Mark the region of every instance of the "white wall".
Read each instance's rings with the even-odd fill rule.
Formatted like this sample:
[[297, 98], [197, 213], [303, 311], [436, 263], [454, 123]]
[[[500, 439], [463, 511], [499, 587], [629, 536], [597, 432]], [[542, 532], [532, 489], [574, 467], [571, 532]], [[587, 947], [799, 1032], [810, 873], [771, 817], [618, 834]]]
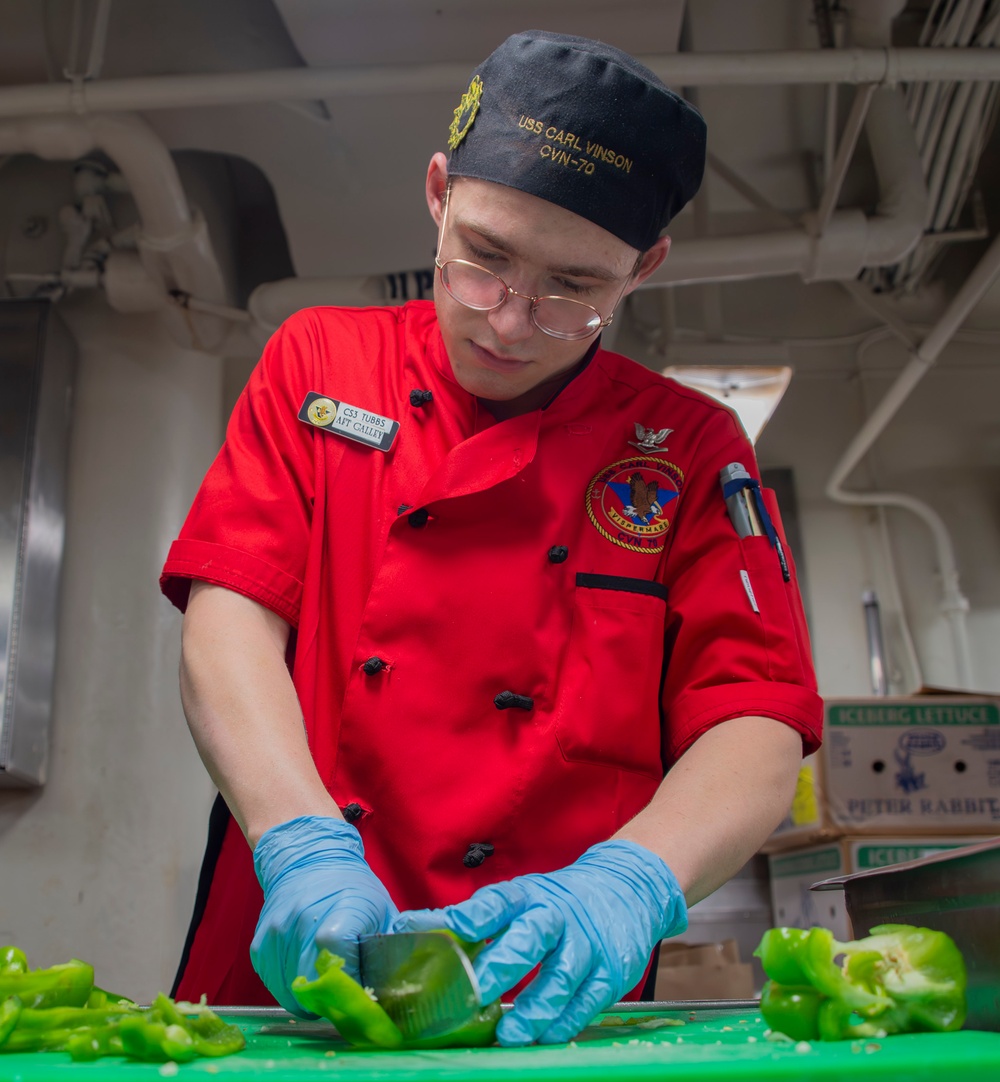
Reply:
[[178, 349], [149, 317], [126, 317], [109, 312], [98, 294], [58, 306], [79, 345], [70, 457], [66, 550], [59, 621], [57, 669], [49, 777], [42, 789], [0, 792], [0, 942], [20, 944], [32, 965], [48, 965], [77, 955], [95, 964], [98, 983], [144, 1001], [170, 987], [192, 903], [212, 792], [181, 715], [177, 685], [180, 617], [158, 592], [157, 577], [166, 552], [220, 439], [221, 362]]

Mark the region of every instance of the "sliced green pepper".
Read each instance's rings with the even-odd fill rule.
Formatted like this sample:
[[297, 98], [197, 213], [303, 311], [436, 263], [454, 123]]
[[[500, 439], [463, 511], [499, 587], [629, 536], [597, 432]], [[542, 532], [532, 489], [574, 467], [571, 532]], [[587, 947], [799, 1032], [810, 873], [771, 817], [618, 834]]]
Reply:
[[[54, 1007], [45, 1009], [26, 1008], [19, 1010], [14, 1025], [8, 1029], [5, 1037], [0, 1037], [0, 1052], [24, 1052], [68, 1049], [70, 1042], [78, 1038], [107, 1029], [113, 1029], [123, 1015], [123, 1008]], [[141, 1015], [141, 1009], [132, 1005], [131, 1010]], [[0, 1035], [6, 1028], [0, 1025]]]
[[761, 1012], [770, 1027], [796, 1041], [812, 1040], [820, 1037], [819, 1020], [820, 1007], [823, 997], [817, 990], [807, 985], [784, 985], [770, 979], [764, 985], [761, 995]]
[[[866, 938], [847, 942], [837, 941], [828, 929], [774, 929], [765, 934], [756, 952], [769, 978], [762, 993], [761, 1008], [765, 1020], [774, 1029], [800, 1040], [807, 1031], [824, 1040], [877, 1036], [916, 1031], [950, 1031], [960, 1028], [966, 1016], [966, 969], [960, 950], [944, 932], [906, 925], [880, 925]], [[787, 986], [785, 981], [800, 975], [806, 978], [797, 988]], [[814, 994], [795, 1001], [792, 994], [804, 987]]]
[[200, 1004], [186, 1003], [176, 1003], [165, 995], [161, 994], [155, 998], [147, 1015], [159, 1014], [168, 1025], [184, 1028], [190, 1036], [197, 1055], [205, 1057], [215, 1057], [228, 1055], [245, 1047], [245, 1038], [238, 1026], [227, 1023], [209, 1008]]
[[15, 946], [8, 945], [0, 947], [0, 975], [19, 973], [25, 973], [28, 969], [27, 960], [24, 952]]
[[119, 1007], [92, 1008], [88, 1007], [61, 1007], [42, 1009], [25, 1008], [22, 1012], [18, 1024], [18, 1029], [24, 1031], [44, 1031], [62, 1029], [70, 1030], [105, 1025], [127, 1013], [143, 1013], [141, 1009], [133, 1005], [127, 1008]]
[[65, 1050], [75, 1059], [90, 1060], [106, 1055], [129, 1055], [138, 1059], [186, 1061], [197, 1056], [222, 1056], [243, 1048], [246, 1042], [239, 1028], [224, 1021], [206, 1006], [186, 1003], [176, 1004], [168, 996], [158, 995], [149, 1009], [143, 1009], [127, 998], [93, 986], [93, 967], [77, 960], [43, 970], [29, 970], [23, 952], [13, 947], [0, 948], [0, 1053]]
[[0, 1000], [16, 995], [26, 1008], [39, 1009], [57, 1006], [81, 1006], [85, 1004], [93, 986], [94, 971], [91, 965], [76, 959], [44, 969], [29, 970], [25, 962], [22, 969], [23, 953], [14, 948], [7, 947], [0, 950], [0, 956], [7, 959], [0, 967]]
[[125, 1056], [125, 1051], [121, 1038], [119, 1025], [111, 1023], [107, 1025], [87, 1028], [67, 1038], [64, 1048], [74, 1061], [88, 1061], [111, 1055]]
[[183, 1026], [170, 1024], [148, 1018], [131, 1016], [119, 1022], [118, 1031], [125, 1054], [147, 1062], [165, 1061], [185, 1062], [195, 1058], [197, 1054], [191, 1036]]
[[[450, 975], [450, 966], [446, 970], [444, 959], [439, 950], [425, 950], [418, 947], [394, 975], [392, 993], [384, 993], [381, 1000], [391, 1017], [395, 1012], [390, 1004], [402, 1005], [441, 985]], [[502, 1016], [502, 1009], [498, 1000], [481, 1008], [472, 1019], [457, 1029], [438, 1036], [405, 1040], [404, 1047], [410, 1049], [487, 1046], [494, 1042], [496, 1026]], [[447, 929], [441, 929], [440, 934], [448, 936], [472, 962], [486, 945], [485, 941], [475, 942], [464, 941]]]
[[799, 957], [808, 936], [808, 931], [799, 928], [779, 927], [766, 930], [754, 954], [758, 957], [765, 972], [772, 979], [782, 985], [795, 986], [809, 984], [809, 979], [802, 967]]
[[[499, 1000], [485, 1006], [468, 1022], [456, 1030], [434, 1037], [406, 1040], [385, 1009], [357, 982], [343, 971], [343, 960], [323, 950], [317, 960], [318, 980], [309, 982], [302, 976], [296, 978], [291, 985], [292, 992], [304, 1009], [332, 1021], [342, 1037], [357, 1047], [424, 1049], [451, 1047], [482, 1047], [494, 1043], [496, 1027], [503, 1013]], [[437, 976], [435, 967], [439, 956], [436, 952], [426, 955], [415, 952], [398, 974], [400, 983], [410, 987], [401, 996], [416, 995], [433, 986]], [[471, 960], [482, 950], [483, 943], [467, 943], [452, 935]]]
[[136, 1007], [135, 1002], [127, 997], [109, 992], [94, 985], [88, 997], [85, 1006], [93, 1008], [112, 1007]]
[[345, 1040], [360, 1047], [400, 1048], [403, 1043], [402, 1033], [381, 1006], [373, 1000], [363, 987], [343, 970], [345, 960], [323, 949], [316, 960], [317, 979], [309, 982], [302, 974], [293, 980], [290, 989], [304, 1009], [331, 1021]]
[[10, 996], [0, 1003], [0, 1047], [2, 1047], [18, 1023], [23, 1007], [19, 998], [15, 996]]
[[[821, 927], [813, 927], [808, 933], [798, 958], [809, 983], [825, 995], [845, 1004], [866, 1016], [882, 1013], [892, 1005], [892, 1001], [878, 983], [876, 971], [880, 955], [871, 956], [871, 952], [855, 943], [845, 944], [835, 940], [831, 931]], [[844, 953], [849, 964], [852, 955], [859, 952], [864, 954], [855, 965], [856, 973], [849, 973], [847, 965], [838, 965], [835, 958]]]

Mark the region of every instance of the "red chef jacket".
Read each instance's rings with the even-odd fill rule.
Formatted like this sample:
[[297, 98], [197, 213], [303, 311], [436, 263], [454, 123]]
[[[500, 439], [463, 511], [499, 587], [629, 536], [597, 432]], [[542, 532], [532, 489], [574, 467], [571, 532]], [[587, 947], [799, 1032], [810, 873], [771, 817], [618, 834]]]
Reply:
[[[792, 557], [785, 544], [792, 580], [784, 581], [775, 550], [766, 537], [737, 538], [719, 484], [719, 469], [736, 460], [757, 474], [748, 439], [730, 410], [619, 355], [597, 348], [584, 369], [546, 407], [499, 423], [454, 380], [430, 301], [400, 307], [306, 310], [292, 317], [272, 338], [233, 413], [225, 441], [166, 560], [161, 585], [167, 597], [183, 610], [191, 578], [222, 585], [271, 608], [293, 627], [291, 667], [315, 763], [339, 806], [358, 805], [366, 857], [400, 909], [456, 903], [487, 883], [571, 864], [590, 844], [606, 839], [647, 804], [670, 764], [706, 729], [736, 716], [764, 714], [800, 731], [806, 753], [819, 746], [821, 714]], [[248, 949], [262, 900], [246, 842], [231, 821], [210, 882], [203, 880], [204, 906], [177, 995], [218, 1003], [273, 1002], [249, 966]], [[387, 453], [299, 418], [310, 393], [400, 423]], [[462, 859], [480, 842], [493, 850], [477, 867]]]

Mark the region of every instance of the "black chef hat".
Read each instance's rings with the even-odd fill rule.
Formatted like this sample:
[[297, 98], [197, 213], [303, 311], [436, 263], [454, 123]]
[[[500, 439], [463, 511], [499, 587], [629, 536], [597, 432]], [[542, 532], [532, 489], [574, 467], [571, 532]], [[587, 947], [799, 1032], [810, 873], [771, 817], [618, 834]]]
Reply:
[[528, 31], [511, 36], [476, 69], [469, 88], [456, 110], [450, 131], [449, 175], [478, 178], [519, 189], [565, 208], [601, 226], [636, 249], [647, 250], [667, 224], [696, 193], [704, 173], [706, 126], [699, 112], [665, 86], [655, 74], [620, 49], [589, 39], [540, 31]]

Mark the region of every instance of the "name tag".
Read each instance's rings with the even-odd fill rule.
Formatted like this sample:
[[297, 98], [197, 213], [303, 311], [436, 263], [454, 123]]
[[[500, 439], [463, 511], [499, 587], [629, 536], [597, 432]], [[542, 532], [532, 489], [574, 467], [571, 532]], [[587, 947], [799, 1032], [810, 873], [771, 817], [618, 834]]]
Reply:
[[316, 392], [308, 392], [298, 414], [298, 419], [313, 427], [342, 436], [383, 452], [389, 452], [399, 428], [399, 422], [356, 406], [329, 397]]

